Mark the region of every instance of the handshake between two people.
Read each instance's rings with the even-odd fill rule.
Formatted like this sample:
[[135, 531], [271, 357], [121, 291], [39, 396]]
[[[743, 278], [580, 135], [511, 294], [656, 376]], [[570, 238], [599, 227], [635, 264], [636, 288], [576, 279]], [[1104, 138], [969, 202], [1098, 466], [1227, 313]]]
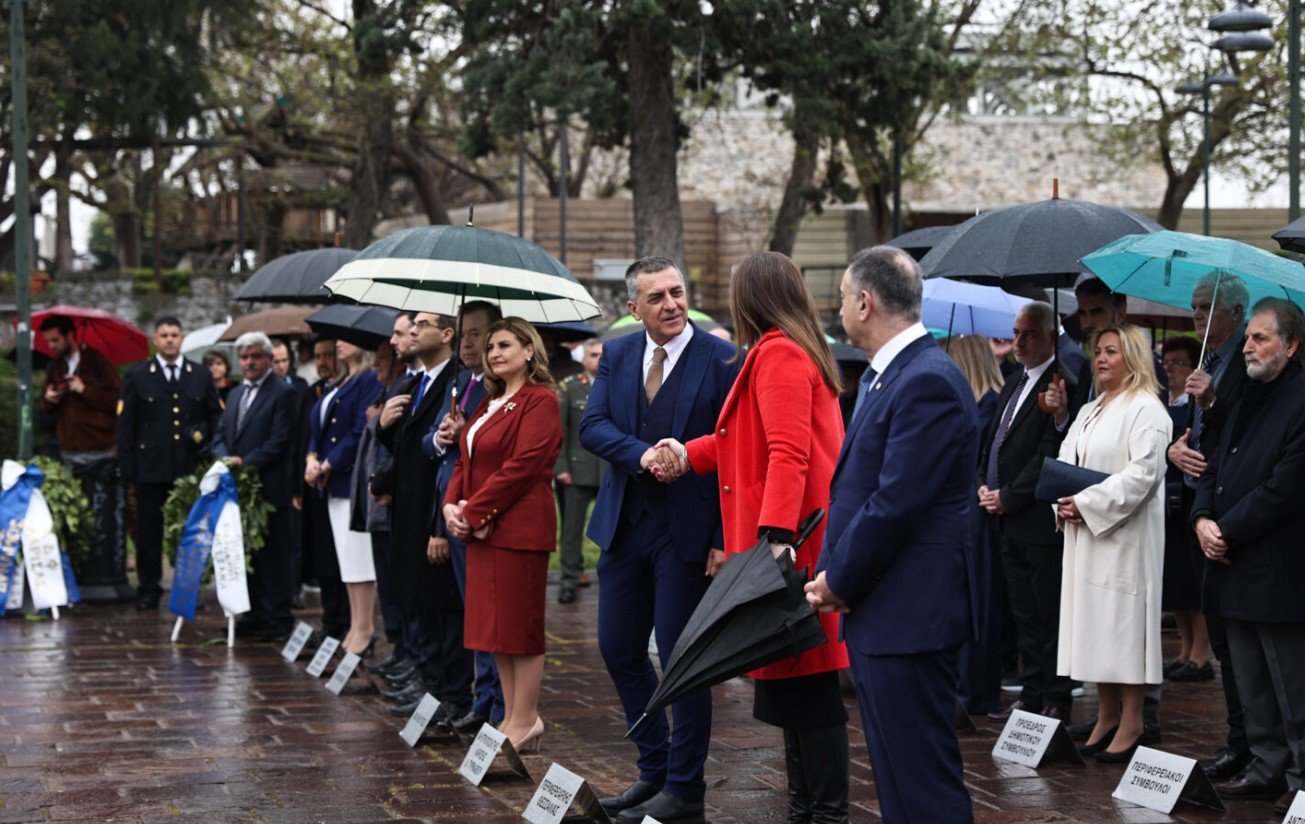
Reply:
[[667, 438], [660, 441], [645, 452], [641, 458], [640, 464], [643, 469], [652, 473], [657, 480], [666, 483], [670, 483], [693, 471], [688, 460], [686, 446], [672, 438]]

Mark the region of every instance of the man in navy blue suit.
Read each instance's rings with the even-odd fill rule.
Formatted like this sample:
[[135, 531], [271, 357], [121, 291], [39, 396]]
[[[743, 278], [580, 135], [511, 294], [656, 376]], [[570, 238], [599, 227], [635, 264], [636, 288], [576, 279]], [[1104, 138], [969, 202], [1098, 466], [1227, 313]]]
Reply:
[[870, 356], [833, 479], [825, 543], [815, 580], [807, 585], [808, 601], [818, 610], [844, 612], [843, 628], [857, 691], [881, 812], [885, 822], [972, 822], [971, 802], [963, 782], [961, 757], [954, 729], [957, 651], [974, 634], [971, 605], [974, 569], [969, 550], [968, 509], [979, 444], [978, 412], [967, 380], [919, 323], [922, 287], [920, 269], [903, 251], [881, 245], [859, 252], [843, 275], [841, 317], [850, 341]]
[[[460, 454], [459, 438], [462, 427], [484, 398], [484, 346], [489, 327], [503, 317], [499, 307], [486, 301], [470, 301], [463, 305], [459, 313], [458, 325], [460, 361], [465, 369], [457, 375], [455, 408], [452, 383], [445, 395], [444, 403], [430, 431], [421, 441], [422, 449], [439, 464], [436, 482], [437, 491], [429, 553], [432, 560], [445, 557], [451, 561], [457, 584], [464, 598], [466, 590], [466, 544], [449, 534], [442, 513], [442, 502]], [[447, 720], [445, 724], [462, 733], [475, 734], [485, 722], [499, 723], [505, 715], [504, 697], [493, 655], [485, 652], [474, 652], [474, 682], [472, 707], [464, 716]]]
[[[597, 569], [599, 584], [599, 647], [630, 724], [638, 720], [659, 682], [646, 650], [649, 636], [654, 630], [662, 666], [724, 557], [716, 474], [684, 476], [666, 486], [656, 480], [651, 468], [662, 465], [653, 446], [665, 437], [684, 442], [711, 431], [740, 365], [732, 362], [735, 347], [697, 329], [687, 321], [687, 297], [683, 274], [669, 258], [649, 257], [636, 261], [626, 272], [629, 310], [646, 331], [610, 340], [605, 348], [580, 427], [581, 445], [611, 464], [601, 483], [587, 534], [603, 551]], [[639, 750], [639, 779], [618, 796], [601, 799], [602, 806], [620, 822], [638, 822], [649, 816], [665, 824], [703, 820], [704, 768], [711, 728], [711, 694], [706, 689], [672, 705], [672, 727], [659, 712], [632, 737]]]

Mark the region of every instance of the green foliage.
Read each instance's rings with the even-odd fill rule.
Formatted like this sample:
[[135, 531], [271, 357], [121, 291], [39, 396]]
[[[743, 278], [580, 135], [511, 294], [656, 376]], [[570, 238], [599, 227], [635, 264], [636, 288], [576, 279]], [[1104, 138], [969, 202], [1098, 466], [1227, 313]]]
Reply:
[[66, 466], [48, 457], [38, 456], [32, 461], [45, 475], [41, 490], [49, 506], [61, 548], [67, 555], [75, 573], [81, 574], [84, 562], [89, 557], [94, 536], [94, 515], [81, 483]]
[[[257, 471], [226, 462], [227, 468], [235, 479], [240, 510], [247, 572], [252, 570], [253, 557], [265, 544], [269, 517], [275, 508], [262, 497], [262, 481]], [[205, 464], [190, 475], [179, 478], [165, 502], [163, 510], [164, 533], [163, 548], [169, 562], [175, 564], [177, 550], [186, 521], [193, 506], [200, 497], [200, 481], [211, 464]], [[206, 581], [211, 573], [211, 564], [206, 574]]]
[[139, 295], [150, 294], [189, 295], [191, 291], [190, 281], [192, 272], [174, 269], [161, 269], [157, 279], [152, 268], [129, 268], [120, 270], [122, 274], [131, 276], [133, 280], [133, 293]]

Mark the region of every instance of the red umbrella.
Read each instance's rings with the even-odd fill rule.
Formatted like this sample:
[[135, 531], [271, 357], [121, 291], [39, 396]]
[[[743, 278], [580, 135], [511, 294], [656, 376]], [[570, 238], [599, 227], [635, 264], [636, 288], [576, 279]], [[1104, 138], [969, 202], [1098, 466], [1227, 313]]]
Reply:
[[51, 316], [62, 315], [70, 318], [74, 324], [78, 341], [95, 349], [108, 358], [115, 366], [137, 362], [150, 356], [147, 335], [138, 326], [98, 309], [59, 305], [32, 314], [33, 350], [48, 357], [54, 356], [40, 333], [41, 324]]

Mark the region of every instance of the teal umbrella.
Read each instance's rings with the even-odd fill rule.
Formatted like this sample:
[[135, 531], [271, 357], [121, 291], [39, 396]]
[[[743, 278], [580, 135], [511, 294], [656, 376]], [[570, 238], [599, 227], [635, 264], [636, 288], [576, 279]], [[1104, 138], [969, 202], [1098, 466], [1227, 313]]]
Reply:
[[1238, 241], [1171, 231], [1125, 236], [1082, 258], [1081, 262], [1115, 292], [1190, 310], [1193, 287], [1204, 277], [1216, 273], [1213, 301], [1217, 301], [1219, 287], [1227, 277], [1236, 277], [1246, 285], [1252, 304], [1265, 297], [1281, 297], [1305, 308], [1305, 266]]
[[505, 316], [518, 316], [533, 323], [580, 321], [602, 316], [598, 305], [565, 265], [536, 245], [518, 237], [475, 227], [442, 225], [403, 229], [370, 245], [328, 279], [323, 286], [333, 294], [359, 303], [455, 316], [463, 302], [478, 299], [498, 304]]

